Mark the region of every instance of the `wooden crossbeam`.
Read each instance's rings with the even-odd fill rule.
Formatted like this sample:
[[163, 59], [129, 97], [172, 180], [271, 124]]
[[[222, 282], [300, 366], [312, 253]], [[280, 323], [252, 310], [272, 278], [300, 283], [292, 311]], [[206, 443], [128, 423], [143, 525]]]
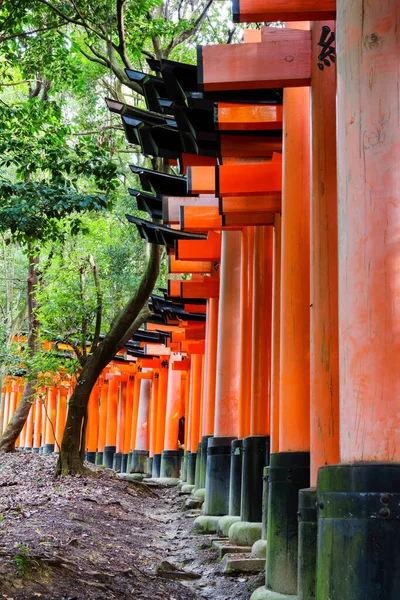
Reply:
[[214, 206], [182, 206], [180, 214], [180, 225], [182, 230], [187, 231], [200, 231], [202, 232], [212, 230], [218, 230], [222, 228], [222, 219], [220, 213], [219, 215], [218, 203]]
[[213, 193], [212, 195], [203, 195], [192, 197], [163, 197], [162, 201], [163, 213], [163, 223], [171, 225], [180, 223], [180, 210], [181, 206], [209, 206], [218, 207], [218, 200]]
[[282, 105], [255, 104], [237, 103], [228, 103], [218, 102], [215, 113], [215, 122], [216, 128], [220, 131], [236, 131], [269, 130], [282, 129]]
[[187, 173], [187, 185], [188, 193], [193, 194], [215, 194], [215, 166], [188, 166]]
[[264, 164], [255, 163], [247, 164], [221, 165], [216, 167], [216, 193], [217, 197], [248, 195], [265, 195], [268, 193], [274, 193], [281, 192], [282, 188], [282, 164], [277, 160]]
[[336, 15], [336, 0], [232, 0], [232, 10], [233, 22], [237, 23], [242, 22], [308, 21], [309, 20], [314, 21], [335, 19]]
[[222, 216], [222, 221], [224, 226], [234, 227], [240, 229], [246, 226], [250, 226], [273, 225], [274, 221], [274, 213], [265, 212], [251, 213], [245, 213], [228, 213]]
[[282, 136], [279, 130], [276, 135], [267, 136], [243, 135], [239, 136], [233, 135], [220, 135], [220, 153], [222, 157], [239, 157], [242, 159], [248, 157], [269, 157], [275, 152], [282, 152]]
[[205, 314], [207, 311], [207, 307], [204, 305], [199, 305], [193, 304], [187, 303], [189, 304], [184, 304], [184, 310], [187, 312], [200, 313]]
[[208, 277], [204, 277], [203, 281], [180, 281], [181, 293], [181, 298], [215, 298], [219, 296], [219, 280], [214, 278]]
[[[177, 260], [183, 262], [190, 261], [219, 261], [221, 257], [221, 235], [211, 231], [208, 236], [207, 240], [181, 240], [177, 241], [176, 246], [175, 256]], [[206, 273], [211, 271], [202, 271]]]
[[217, 159], [212, 157], [200, 156], [201, 155], [182, 153], [179, 159], [179, 163], [180, 171], [183, 175], [187, 173], [187, 167], [193, 165], [208, 166], [212, 166], [217, 164]]
[[176, 259], [175, 255], [172, 254], [168, 256], [168, 272], [172, 274], [176, 274], [199, 273], [197, 274], [212, 273], [213, 271], [213, 263], [207, 259], [193, 260], [186, 259], [184, 260], [180, 260]]
[[220, 214], [224, 215], [232, 213], [251, 213], [270, 212], [277, 213], [281, 211], [281, 193], [277, 192], [262, 196], [236, 196], [220, 198], [219, 209]]
[[214, 91], [309, 86], [311, 79], [311, 32], [307, 32], [307, 39], [288, 38], [258, 43], [218, 45], [198, 46], [198, 83], [201, 91]]

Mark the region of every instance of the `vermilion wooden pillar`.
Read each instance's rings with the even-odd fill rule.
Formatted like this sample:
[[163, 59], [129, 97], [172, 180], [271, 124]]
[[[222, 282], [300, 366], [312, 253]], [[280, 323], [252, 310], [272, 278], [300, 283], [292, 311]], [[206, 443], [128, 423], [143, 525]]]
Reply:
[[219, 298], [211, 298], [207, 300], [207, 323], [205, 353], [205, 368], [207, 375], [205, 389], [205, 399], [203, 417], [203, 435], [209, 436], [213, 435], [214, 431], [215, 403], [216, 373], [217, 350], [218, 332], [218, 314]]
[[168, 385], [169, 364], [169, 360], [161, 356], [160, 363], [158, 395], [158, 402], [157, 419], [156, 434], [155, 453], [153, 459], [153, 477], [159, 477], [160, 475], [161, 457], [164, 446], [165, 423], [166, 417], [166, 409]]
[[112, 377], [109, 382], [107, 402], [107, 417], [106, 426], [105, 443], [103, 453], [103, 465], [112, 469], [113, 461], [113, 457], [116, 450], [117, 419], [119, 397], [120, 377], [115, 374], [111, 374]]
[[222, 231], [222, 249], [220, 273], [220, 298], [218, 324], [218, 337], [214, 437], [208, 440], [207, 470], [205, 508], [206, 514], [222, 515], [228, 514], [229, 506], [229, 485], [231, 442], [238, 434], [239, 426], [240, 361], [240, 279], [241, 235], [240, 231]]
[[272, 346], [271, 350], [272, 354], [271, 365], [271, 431], [270, 450], [275, 453], [279, 451], [279, 409], [280, 387], [280, 301], [281, 279], [281, 214], [275, 214], [273, 250], [273, 278], [272, 291], [273, 295], [272, 318]]
[[41, 436], [42, 432], [41, 428], [42, 418], [42, 401], [40, 397], [41, 396], [37, 396], [35, 402], [35, 408], [34, 429], [33, 448], [33, 452], [38, 453], [40, 449], [41, 445]]
[[[267, 542], [266, 588], [281, 594], [293, 595], [297, 593], [297, 571], [298, 537], [297, 506], [299, 489], [309, 487], [310, 413], [310, 370], [309, 366], [310, 344], [310, 249], [309, 240], [310, 218], [310, 116], [309, 88], [284, 89], [283, 118], [283, 161], [282, 218], [280, 367], [279, 452], [270, 455]], [[281, 473], [286, 469], [290, 469], [290, 476], [282, 483]], [[308, 28], [308, 23], [293, 23], [292, 28]], [[286, 574], [282, 578], [282, 567]]]
[[254, 227], [246, 227], [242, 230], [241, 253], [241, 292], [240, 324], [241, 328], [240, 337], [240, 393], [239, 416], [239, 428], [238, 435], [240, 439], [250, 435], [251, 387], [252, 389], [252, 339], [253, 335], [252, 324], [253, 302], [253, 280], [254, 258]]
[[[65, 386], [61, 386], [58, 391], [57, 398], [57, 411], [55, 423], [55, 428], [56, 450], [58, 453], [61, 442], [64, 430], [67, 412], [67, 396], [68, 390]], [[92, 428], [94, 437], [93, 444], [94, 442], [94, 457], [96, 452], [97, 440], [97, 430], [98, 428], [94, 423]]]
[[349, 598], [356, 600], [374, 598], [397, 599], [400, 586], [400, 522], [398, 515], [400, 496], [400, 290], [399, 263], [400, 199], [400, 128], [399, 107], [400, 5], [398, 0], [371, 2], [337, 0], [338, 138], [339, 258], [339, 366], [340, 388], [340, 464], [320, 468], [317, 487], [319, 526], [317, 588], [317, 600]]
[[[99, 407], [100, 385], [96, 383], [90, 395], [88, 406], [88, 424], [86, 436], [86, 459], [88, 462], [95, 463], [98, 439], [99, 421]], [[56, 429], [57, 433], [56, 437], [58, 441], [61, 438], [63, 427], [65, 423], [67, 389], [61, 386], [59, 394], [59, 408], [57, 414], [57, 424]]]
[[47, 454], [55, 451], [55, 433], [56, 417], [57, 399], [58, 391], [56, 386], [51, 386], [48, 390], [46, 400], [45, 430], [44, 431], [45, 439], [44, 437], [43, 453]]
[[131, 439], [131, 430], [133, 415], [132, 416], [133, 406], [134, 391], [135, 381], [135, 376], [132, 372], [128, 376], [126, 391], [125, 418], [125, 426], [124, 437], [123, 454], [121, 462], [121, 472], [127, 472], [128, 460], [129, 453], [131, 449], [130, 443]]
[[[146, 460], [149, 453], [149, 429], [148, 425], [149, 417], [149, 408], [151, 392], [151, 378], [142, 378], [140, 385], [140, 392], [136, 433], [135, 446], [132, 458], [132, 468], [133, 472], [146, 473]], [[147, 369], [143, 369], [141, 376], [144, 374], [151, 376], [151, 372], [148, 372]]]
[[333, 464], [339, 461], [339, 371], [338, 348], [338, 240], [336, 138], [336, 69], [335, 64], [320, 70], [318, 58], [321, 48], [318, 44], [324, 26], [335, 32], [335, 21], [323, 22], [317, 21], [312, 24], [313, 53], [312, 68], [311, 111], [312, 124], [311, 217], [311, 341], [310, 364], [311, 401], [310, 422], [311, 446], [311, 486], [316, 487], [319, 467], [328, 464]]
[[106, 426], [107, 414], [107, 399], [108, 395], [109, 379], [104, 379], [101, 384], [100, 400], [99, 415], [99, 425], [98, 440], [96, 458], [96, 464], [101, 465], [103, 464], [103, 457], [105, 441]]
[[181, 359], [181, 355], [177, 353], [172, 353], [170, 357], [169, 366], [168, 383], [166, 404], [164, 446], [161, 458], [160, 477], [175, 478], [179, 477], [180, 463], [178, 444], [179, 411], [181, 404], [181, 371], [173, 370], [172, 366], [174, 361]]
[[252, 378], [250, 424], [250, 435], [270, 436], [270, 404], [271, 382], [271, 338], [272, 316], [272, 267], [273, 233], [272, 227], [256, 227], [254, 238], [254, 259], [252, 323]]
[[125, 430], [127, 428], [126, 415], [127, 391], [127, 387], [128, 375], [124, 373], [120, 380], [120, 385], [117, 410], [116, 433], [116, 451], [113, 458], [113, 469], [117, 471], [121, 471], [122, 463], [122, 457], [124, 452]]

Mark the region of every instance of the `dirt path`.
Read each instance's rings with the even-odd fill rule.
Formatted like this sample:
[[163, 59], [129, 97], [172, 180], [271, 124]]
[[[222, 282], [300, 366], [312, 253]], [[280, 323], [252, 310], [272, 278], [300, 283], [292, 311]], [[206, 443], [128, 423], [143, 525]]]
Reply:
[[[14, 599], [75, 600], [133, 599], [190, 600], [197, 598], [207, 598], [211, 600], [247, 600], [254, 582], [245, 577], [235, 578], [223, 576], [206, 537], [193, 535], [190, 530], [194, 520], [181, 511], [183, 499], [178, 490], [161, 487], [148, 489], [117, 479], [114, 472], [91, 466], [92, 474], [86, 477], [54, 479], [55, 457], [20, 453], [10, 455], [0, 455], [0, 598]], [[179, 580], [166, 578], [156, 571], [157, 567], [163, 561], [167, 561], [198, 578]]]
[[[12, 455], [0, 455], [0, 598], [14, 599], [73, 600], [137, 599], [186, 600], [205, 598], [212, 600], [247, 600], [255, 583], [246, 577], [234, 578], [224, 576], [205, 537], [192, 535], [190, 530], [193, 520], [180, 510], [183, 500], [177, 489], [137, 487], [116, 478], [113, 472], [95, 467], [91, 468], [92, 474], [86, 477], [57, 479], [53, 478], [55, 457], [16, 453]], [[183, 570], [198, 574], [196, 579], [174, 580], [156, 573], [156, 566], [163, 561], [168, 561]]]

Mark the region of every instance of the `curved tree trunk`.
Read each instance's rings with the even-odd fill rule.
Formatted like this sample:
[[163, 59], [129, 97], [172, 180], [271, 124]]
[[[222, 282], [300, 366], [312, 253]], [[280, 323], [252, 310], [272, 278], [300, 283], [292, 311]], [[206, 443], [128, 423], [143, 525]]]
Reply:
[[84, 469], [82, 459], [85, 443], [83, 436], [84, 424], [90, 395], [98, 377], [102, 371], [126, 342], [148, 317], [149, 313], [145, 307], [156, 282], [159, 273], [161, 250], [160, 246], [152, 245], [148, 265], [137, 292], [121, 312], [106, 336], [86, 360], [81, 371], [74, 391], [70, 399], [66, 424], [56, 469], [56, 475], [73, 475], [80, 474]]
[[[34, 400], [37, 379], [28, 375], [23, 394], [15, 412], [3, 433], [0, 439], [0, 453], [12, 452], [15, 448], [15, 443], [23, 428]], [[38, 275], [37, 268], [39, 261], [39, 255], [30, 247], [28, 247], [28, 254], [29, 264], [28, 268], [27, 291], [28, 314], [29, 328], [27, 344], [30, 357], [34, 356], [37, 350], [39, 330], [39, 324], [36, 317], [37, 306], [36, 291], [36, 287], [38, 283]]]

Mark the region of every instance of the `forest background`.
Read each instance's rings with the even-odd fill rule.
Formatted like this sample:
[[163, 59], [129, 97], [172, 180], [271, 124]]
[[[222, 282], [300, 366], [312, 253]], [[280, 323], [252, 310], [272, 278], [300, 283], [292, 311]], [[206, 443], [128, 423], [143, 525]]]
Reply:
[[[138, 182], [128, 168], [131, 164], [162, 168], [155, 158], [142, 156], [139, 148], [127, 144], [119, 117], [108, 112], [104, 99], [111, 98], [142, 108], [146, 108], [139, 88], [126, 77], [125, 67], [149, 72], [146, 58], [165, 58], [195, 64], [196, 44], [227, 43], [241, 39], [242, 31], [230, 22], [230, 2], [211, 0], [25, 0], [7, 0], [0, 3], [0, 388], [7, 373], [18, 375], [24, 372], [26, 384], [19, 408], [0, 441], [0, 452], [12, 450], [38, 389], [38, 373], [46, 373], [51, 377], [61, 369], [76, 374], [81, 384], [70, 401], [69, 414], [58, 467], [59, 472], [74, 474], [81, 471], [85, 413], [90, 392], [98, 375], [124, 341], [140, 326], [148, 313], [147, 300], [154, 286], [165, 286], [166, 266], [162, 249], [146, 245], [125, 218], [125, 213], [136, 214], [135, 202], [128, 192], [128, 187], [138, 188]], [[75, 358], [65, 358], [57, 350], [57, 343], [67, 343], [75, 349]], [[42, 340], [55, 342], [54, 351], [42, 351]], [[0, 428], [3, 408], [0, 403]]]

